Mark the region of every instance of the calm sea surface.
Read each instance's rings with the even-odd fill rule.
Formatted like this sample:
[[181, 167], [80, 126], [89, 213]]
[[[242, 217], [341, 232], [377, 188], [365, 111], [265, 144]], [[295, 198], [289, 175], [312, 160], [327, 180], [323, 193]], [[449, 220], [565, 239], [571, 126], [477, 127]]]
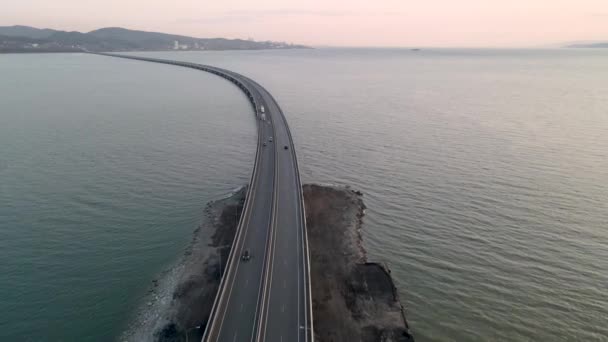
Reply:
[[[211, 64], [246, 74], [268, 88], [283, 107], [293, 132], [304, 181], [350, 185], [363, 191], [368, 209], [363, 232], [371, 260], [387, 262], [392, 270], [417, 341], [608, 341], [608, 50], [389, 50], [321, 49], [290, 51], [149, 53], [145, 55]], [[249, 180], [255, 147], [255, 124], [249, 104], [236, 87], [212, 75], [176, 67], [78, 54], [0, 55], [0, 341], [105, 341], [115, 339], [125, 330], [155, 278], [176, 262], [191, 238], [207, 201], [223, 196]]]

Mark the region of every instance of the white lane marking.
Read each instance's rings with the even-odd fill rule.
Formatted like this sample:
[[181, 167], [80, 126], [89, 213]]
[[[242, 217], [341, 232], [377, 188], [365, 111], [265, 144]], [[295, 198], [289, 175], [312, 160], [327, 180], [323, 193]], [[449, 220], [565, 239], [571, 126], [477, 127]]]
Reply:
[[[300, 212], [298, 213], [301, 215], [297, 215], [299, 224], [295, 229], [304, 228], [296, 235], [297, 247], [299, 250], [301, 247], [301, 251], [298, 251], [298, 255], [304, 252], [305, 248], [306, 239], [305, 232], [305, 217], [302, 223], [302, 211], [300, 206], [297, 206], [296, 213]], [[298, 311], [297, 309], [298, 317], [298, 323], [300, 320], [300, 314], [299, 309], [300, 303], [299, 299], [301, 290], [300, 289], [301, 285], [299, 280], [300, 276], [300, 272], [306, 272], [307, 268], [305, 258], [297, 258], [301, 259], [302, 263], [303, 269], [297, 270], [298, 282], [297, 291], [298, 295]], [[274, 277], [274, 272], [270, 272], [270, 284], [268, 290], [269, 298], [273, 282], [272, 280]], [[279, 109], [279, 120], [283, 121], [286, 127], [287, 125], [281, 111]], [[298, 203], [297, 196], [299, 194], [301, 199], [301, 188], [293, 194], [296, 198], [295, 203]], [[273, 248], [272, 253], [273, 257], [270, 261], [274, 261], [275, 252]], [[305, 290], [304, 295], [304, 301], [306, 301], [307, 294]], [[291, 154], [294, 158], [294, 164], [297, 165], [297, 163], [295, 160], [295, 155]], [[273, 247], [276, 242], [276, 236], [273, 241]], [[287, 260], [284, 260], [284, 265], [287, 265]], [[262, 314], [263, 316], [266, 310], [262, 310]], [[273, 268], [273, 263], [271, 263], [271, 271]], [[305, 315], [305, 320], [307, 320], [307, 315]], [[298, 334], [298, 340], [300, 340], [300, 336]], [[262, 88], [262, 92], [266, 90]], [[271, 98], [272, 98], [272, 95], [268, 94]], [[282, 336], [280, 336], [282, 342]], [[308, 335], [307, 332], [306, 330], [306, 335]], [[276, 230], [274, 234], [276, 235]], [[281, 309], [284, 310], [284, 307]], [[307, 325], [305, 322], [305, 326]], [[308, 328], [305, 329], [308, 330]]]
[[237, 332], [235, 332], [233, 340], [233, 342], [235, 342], [237, 338]]
[[286, 288], [286, 280], [283, 280], [283, 288]]
[[245, 284], [246, 285], [248, 285], [248, 279], [246, 279]]
[[[266, 291], [263, 295], [263, 306], [261, 314], [264, 320], [260, 329], [261, 335], [262, 340], [264, 340], [266, 331], [267, 322], [269, 314], [268, 313], [270, 309], [270, 301], [272, 289], [272, 285], [274, 277], [274, 268], [275, 248], [276, 238], [277, 232], [276, 225], [273, 225], [272, 230], [271, 248], [270, 252], [268, 268], [266, 279]], [[278, 200], [277, 202], [277, 210], [278, 208]], [[276, 223], [276, 219], [274, 222]], [[258, 339], [259, 342], [259, 336]]]
[[[265, 332], [267, 321], [267, 310], [268, 310], [266, 301], [270, 294], [273, 275], [272, 271], [274, 266], [274, 254], [276, 234], [276, 226], [278, 207], [279, 191], [278, 193], [279, 178], [278, 157], [279, 157], [277, 149], [275, 147], [275, 167], [273, 181], [273, 196], [272, 213], [269, 226], [269, 239], [267, 239], [265, 246], [265, 252], [264, 267], [266, 272], [263, 278], [261, 278], [261, 285], [258, 292], [258, 298], [260, 298], [260, 291], [261, 293], [261, 308], [259, 308], [260, 301], [256, 301], [256, 310], [255, 317], [260, 317], [257, 322], [257, 327], [254, 323], [253, 328], [257, 328], [257, 334], [252, 334], [252, 340], [259, 341], [263, 340], [265, 337]], [[274, 126], [272, 126], [273, 132], [274, 130]]]
[[243, 310], [243, 305], [244, 307], [243, 303], [241, 303], [240, 308], [240, 312], [244, 311]]
[[[241, 246], [241, 249], [248, 235], [249, 227], [248, 223], [251, 216], [251, 210], [250, 208], [254, 206], [256, 189], [259, 178], [257, 165], [261, 164], [263, 157], [260, 146], [260, 142], [263, 138], [263, 133], [260, 129], [258, 132], [258, 142], [256, 152], [256, 157], [255, 166], [250, 181], [250, 187], [247, 191], [245, 202], [245, 206], [241, 214], [237, 227], [236, 237], [233, 241], [233, 246], [229, 255], [230, 266], [234, 265], [234, 257], [233, 252]], [[236, 260], [236, 265], [230, 268], [231, 272], [234, 267], [234, 275], [231, 282], [229, 274], [223, 275], [221, 279], [219, 296], [212, 309], [212, 315], [216, 309], [216, 304], [220, 305], [226, 294], [226, 285], [228, 288], [228, 297], [226, 300], [225, 307], [229, 306], [232, 291], [240, 263]], [[221, 332], [226, 312], [225, 309], [221, 315], [218, 330], [218, 339]], [[211, 324], [210, 329], [205, 329], [205, 336], [208, 330], [213, 334], [213, 330], [218, 319], [216, 317]], [[231, 284], [224, 284], [224, 280], [230, 283]]]
[[[298, 215], [297, 216], [298, 225], [296, 225], [296, 241], [297, 253], [298, 259], [300, 259], [300, 255], [304, 250], [304, 246], [300, 244], [304, 244], [304, 239], [300, 239], [304, 229], [305, 225], [301, 220], [301, 209], [300, 205], [304, 205], [297, 200], [299, 200], [298, 195], [302, 196], [301, 195], [301, 188], [293, 194], [296, 206], [295, 211]], [[300, 295], [301, 291], [300, 287], [300, 272], [305, 272], [306, 267], [304, 262], [304, 258], [302, 258], [303, 265], [303, 269], [299, 269], [296, 271], [297, 277], [297, 320], [299, 326], [300, 320]], [[293, 162], [297, 169], [297, 163], [294, 156]], [[298, 334], [297, 340], [300, 341], [300, 334]], [[285, 267], [287, 264], [286, 260], [284, 260]], [[282, 306], [282, 311], [284, 311], [284, 306]], [[286, 121], [284, 126], [287, 126]], [[302, 226], [302, 231], [299, 231]], [[296, 179], [298, 176], [296, 173]], [[303, 294], [306, 296], [306, 293]], [[284, 118], [282, 118], [284, 122]]]
[[281, 305], [281, 312], [285, 312], [285, 305], [283, 305], [285, 304]]
[[[297, 257], [298, 261], [303, 250], [300, 245], [301, 244], [300, 237], [300, 230], [301, 226], [300, 217], [301, 219], [300, 212], [301, 208], [300, 205], [303, 205], [297, 200], [299, 199], [297, 195], [301, 189], [297, 189], [299, 190], [294, 193], [294, 203], [296, 203], [295, 211], [298, 215], [296, 220], [298, 224], [296, 226], [296, 241]], [[301, 293], [300, 284], [300, 272], [303, 271], [298, 266], [296, 271], [297, 275], [297, 324], [300, 325], [300, 291]], [[297, 337], [297, 341], [300, 342], [300, 335], [298, 332]], [[296, 180], [298, 177], [297, 170], [296, 171]], [[295, 167], [296, 169], [297, 165], [294, 161]], [[298, 263], [296, 260], [296, 266]]]

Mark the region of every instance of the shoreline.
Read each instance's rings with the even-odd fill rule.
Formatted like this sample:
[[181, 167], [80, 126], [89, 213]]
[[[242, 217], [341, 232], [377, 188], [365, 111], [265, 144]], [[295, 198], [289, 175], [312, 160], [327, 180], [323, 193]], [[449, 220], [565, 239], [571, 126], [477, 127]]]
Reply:
[[153, 53], [160, 52], [212, 52], [235, 51], [260, 51], [305, 50], [316, 49], [313, 47], [300, 47], [296, 48], [270, 48], [248, 49], [219, 49], [197, 50], [123, 50], [95, 51], [76, 50], [72, 49], [60, 50], [41, 50], [37, 51], [29, 49], [25, 50], [0, 50], [0, 55], [17, 54], [44, 54], [67, 53], [87, 53], [91, 52], [98, 53], [144, 53], [149, 52]]
[[153, 281], [145, 299], [135, 313], [126, 331], [119, 337], [119, 341], [182, 341], [188, 333], [188, 339], [200, 340], [218, 289], [222, 271], [228, 256], [245, 197], [247, 187], [243, 186], [227, 196], [208, 202], [203, 209], [201, 222], [192, 234], [192, 239], [175, 265], [162, 273]]

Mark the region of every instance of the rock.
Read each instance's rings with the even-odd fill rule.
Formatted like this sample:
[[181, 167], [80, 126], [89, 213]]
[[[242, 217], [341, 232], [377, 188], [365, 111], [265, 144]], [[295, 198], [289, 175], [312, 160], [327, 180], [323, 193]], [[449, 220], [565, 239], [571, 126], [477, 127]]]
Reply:
[[304, 192], [311, 265], [311, 278], [315, 340], [322, 342], [345, 341], [394, 341], [405, 342], [414, 341], [409, 329], [402, 306], [388, 268], [384, 265], [368, 262], [360, 233], [365, 208], [360, 191], [354, 191], [347, 187], [332, 187], [316, 185], [304, 185]]
[[163, 328], [157, 335], [157, 341], [160, 342], [176, 342], [181, 341], [180, 335], [175, 324], [169, 324]]

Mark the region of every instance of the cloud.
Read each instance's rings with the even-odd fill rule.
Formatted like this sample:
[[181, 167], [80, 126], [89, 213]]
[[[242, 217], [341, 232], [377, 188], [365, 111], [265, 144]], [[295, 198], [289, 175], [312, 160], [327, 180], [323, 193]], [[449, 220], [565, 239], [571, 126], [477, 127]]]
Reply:
[[257, 16], [255, 17], [264, 16], [342, 16], [355, 14], [355, 12], [349, 11], [316, 10], [302, 9], [277, 9], [275, 10], [239, 10], [227, 11], [223, 13], [226, 15], [249, 16]]
[[281, 17], [293, 16], [304, 17], [351, 17], [374, 16], [396, 16], [404, 14], [399, 12], [368, 12], [359, 12], [343, 10], [322, 10], [300, 9], [278, 9], [274, 10], [235, 10], [219, 12], [199, 18], [184, 18], [177, 21], [181, 23], [217, 23], [252, 22]]
[[594, 13], [590, 13], [589, 16], [592, 17], [603, 18], [608, 17], [608, 12], [596, 12]]

